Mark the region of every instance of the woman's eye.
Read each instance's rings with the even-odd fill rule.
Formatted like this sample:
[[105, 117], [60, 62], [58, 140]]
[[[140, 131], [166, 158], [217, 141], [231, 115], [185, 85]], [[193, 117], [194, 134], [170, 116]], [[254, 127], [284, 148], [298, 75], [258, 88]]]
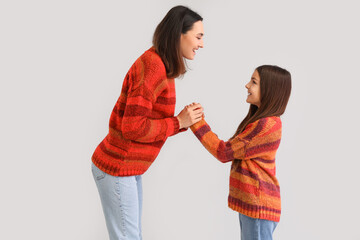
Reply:
[[254, 84], [257, 84], [255, 83], [257, 82], [253, 81]]

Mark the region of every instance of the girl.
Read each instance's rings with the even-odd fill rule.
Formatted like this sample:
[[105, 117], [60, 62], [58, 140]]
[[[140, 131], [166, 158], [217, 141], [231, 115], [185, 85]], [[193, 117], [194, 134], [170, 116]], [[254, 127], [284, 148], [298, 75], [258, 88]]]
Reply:
[[195, 51], [203, 47], [203, 32], [202, 17], [187, 7], [178, 6], [171, 9], [157, 27], [153, 37], [153, 46], [138, 58], [127, 73], [123, 83], [121, 94], [111, 114], [108, 134], [96, 149], [92, 157], [92, 171], [99, 193], [109, 235], [111, 240], [142, 240], [141, 231], [142, 187], [141, 176], [150, 166], [155, 159], [167, 138], [184, 130], [202, 119], [202, 106], [194, 104], [190, 107], [185, 108], [178, 116], [174, 117], [175, 103], [175, 89], [174, 78], [181, 76], [185, 73], [185, 67], [184, 58], [192, 60], [195, 55]]
[[272, 239], [272, 234], [280, 218], [281, 209], [280, 192], [279, 184], [275, 174], [275, 155], [280, 143], [282, 127], [280, 116], [284, 113], [291, 91], [291, 76], [288, 71], [279, 67], [275, 66], [264, 65], [257, 68], [254, 72], [249, 83], [245, 84], [248, 91], [247, 103], [250, 103], [250, 108], [248, 113], [237, 129], [234, 135], [229, 141], [225, 142], [218, 139], [204, 119], [192, 126], [191, 129], [207, 150], [220, 161], [224, 163], [232, 161], [230, 176], [230, 191], [228, 199], [228, 206], [239, 213], [241, 236], [242, 240], [264, 240]]

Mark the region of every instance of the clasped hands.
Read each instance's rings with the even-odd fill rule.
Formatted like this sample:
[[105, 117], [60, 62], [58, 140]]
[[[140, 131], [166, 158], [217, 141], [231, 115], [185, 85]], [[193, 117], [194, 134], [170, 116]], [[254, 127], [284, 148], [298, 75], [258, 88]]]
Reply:
[[203, 117], [204, 116], [203, 111], [203, 107], [198, 103], [191, 103], [193, 104], [186, 105], [182, 111], [177, 115], [177, 119], [179, 120], [179, 129], [186, 128], [187, 128], [200, 121]]

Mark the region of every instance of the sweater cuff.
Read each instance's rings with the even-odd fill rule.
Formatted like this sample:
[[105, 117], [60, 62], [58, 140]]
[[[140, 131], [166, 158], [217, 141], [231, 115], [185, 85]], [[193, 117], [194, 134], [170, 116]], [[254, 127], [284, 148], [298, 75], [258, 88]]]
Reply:
[[194, 133], [200, 128], [205, 125], [207, 125], [207, 123], [204, 118], [201, 118], [203, 119], [198, 122], [192, 125], [190, 128]]
[[169, 117], [168, 126], [168, 133], [169, 135], [167, 136], [172, 136], [177, 134], [178, 133], [187, 131], [187, 128], [185, 128], [179, 129], [180, 126], [179, 121], [177, 117], [171, 117], [170, 119]]
[[168, 130], [168, 136], [172, 136], [178, 133], [180, 129], [179, 128], [180, 124], [179, 126], [179, 122], [177, 118], [178, 117], [170, 117], [172, 118], [167, 118], [168, 127], [167, 132]]
[[184, 132], [188, 130], [188, 128], [183, 128], [179, 130], [179, 134], [181, 132]]

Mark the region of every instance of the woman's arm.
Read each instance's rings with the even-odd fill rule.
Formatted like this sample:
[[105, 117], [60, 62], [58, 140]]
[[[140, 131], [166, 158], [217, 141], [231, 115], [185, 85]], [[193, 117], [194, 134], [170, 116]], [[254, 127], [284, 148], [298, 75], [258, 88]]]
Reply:
[[148, 116], [152, 113], [153, 102], [150, 98], [151, 91], [144, 86], [142, 86], [128, 96], [122, 123], [122, 134], [127, 139], [140, 142], [152, 142], [165, 139], [170, 136], [177, 134], [178, 132], [185, 131], [188, 127], [197, 122], [201, 119], [202, 110], [194, 110], [199, 107], [196, 105], [183, 109], [178, 116], [160, 119], [153, 119]]
[[132, 67], [127, 76], [128, 88], [129, 88], [126, 93], [126, 103], [123, 115], [121, 127], [121, 131], [124, 137], [127, 139], [140, 142], [146, 142], [148, 143], [166, 139], [168, 137], [176, 134], [196, 122], [195, 120], [196, 114], [192, 111], [181, 111], [181, 116], [175, 117], [175, 116], [159, 119], [150, 118], [155, 103], [160, 95], [161, 91], [168, 82], [166, 78], [165, 69], [160, 68], [163, 64], [160, 59], [154, 58], [149, 61], [146, 58], [143, 62], [141, 58], [139, 58]]
[[127, 139], [140, 142], [153, 142], [165, 139], [166, 138], [179, 132], [179, 120], [175, 117], [171, 117], [159, 119], [153, 119], [149, 117], [152, 112], [154, 102], [151, 98], [152, 92], [145, 86], [141, 86], [128, 94], [121, 127], [121, 131], [124, 137]]

